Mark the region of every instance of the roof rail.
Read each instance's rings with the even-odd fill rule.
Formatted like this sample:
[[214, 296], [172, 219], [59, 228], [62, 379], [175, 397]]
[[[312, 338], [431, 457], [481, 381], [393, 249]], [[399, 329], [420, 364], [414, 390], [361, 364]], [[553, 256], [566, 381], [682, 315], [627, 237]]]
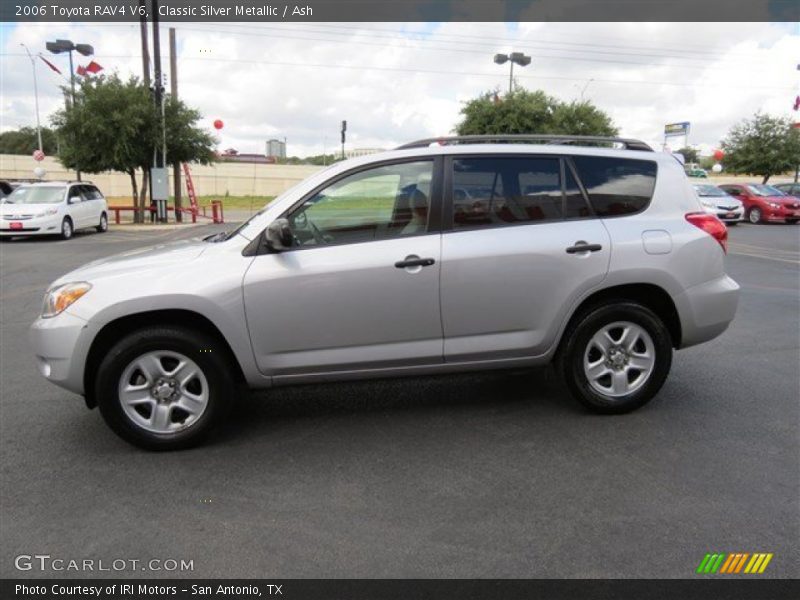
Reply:
[[639, 140], [625, 138], [598, 136], [580, 136], [536, 134], [500, 134], [496, 135], [472, 135], [450, 136], [422, 139], [402, 145], [395, 149], [405, 149], [426, 147], [436, 143], [443, 145], [479, 143], [507, 143], [530, 142], [553, 144], [572, 144], [581, 145], [614, 144], [620, 145], [627, 150], [653, 151], [650, 146]]

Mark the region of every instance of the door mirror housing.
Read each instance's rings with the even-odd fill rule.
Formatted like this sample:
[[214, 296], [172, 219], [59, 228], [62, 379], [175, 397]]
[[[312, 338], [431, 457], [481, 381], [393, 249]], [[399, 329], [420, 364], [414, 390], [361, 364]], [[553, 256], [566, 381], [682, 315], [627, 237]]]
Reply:
[[72, 204], [81, 202], [81, 200], [82, 200], [80, 196], [71, 196], [68, 200], [68, 204]]
[[264, 233], [266, 245], [269, 250], [273, 252], [279, 252], [289, 248], [293, 245], [294, 237], [288, 220], [284, 218], [279, 218], [272, 222], [266, 229]]

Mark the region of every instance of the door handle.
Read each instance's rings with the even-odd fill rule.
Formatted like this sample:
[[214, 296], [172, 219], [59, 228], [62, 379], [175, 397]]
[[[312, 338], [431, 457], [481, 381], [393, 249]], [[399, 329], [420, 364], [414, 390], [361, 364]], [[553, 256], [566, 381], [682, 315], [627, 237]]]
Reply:
[[421, 267], [426, 267], [435, 264], [435, 260], [432, 258], [415, 258], [396, 262], [394, 266], [397, 268], [404, 268], [420, 266]]
[[574, 246], [566, 247], [566, 252], [569, 254], [573, 254], [585, 252], [596, 252], [601, 250], [602, 246], [599, 244], [589, 244], [583, 241], [578, 241]]

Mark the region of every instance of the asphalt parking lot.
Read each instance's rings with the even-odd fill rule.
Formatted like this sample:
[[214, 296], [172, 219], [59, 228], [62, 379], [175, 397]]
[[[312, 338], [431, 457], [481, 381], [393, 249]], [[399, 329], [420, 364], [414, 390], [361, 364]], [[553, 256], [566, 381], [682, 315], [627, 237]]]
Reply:
[[800, 568], [800, 226], [743, 224], [731, 229], [728, 271], [743, 286], [738, 316], [729, 330], [714, 342], [676, 353], [672, 373], [658, 398], [636, 413], [620, 417], [594, 417], [561, 393], [547, 369], [289, 388], [241, 402], [227, 425], [209, 445], [187, 452], [160, 454], [142, 452], [117, 438], [81, 399], [46, 382], [37, 372], [25, 337], [48, 283], [69, 269], [113, 252], [213, 231], [220, 226], [163, 231], [80, 234], [70, 241], [11, 241], [0, 245], [0, 501], [0, 577], [88, 575], [80, 572], [18, 572], [13, 565], [16, 555], [40, 553], [67, 559], [193, 559], [193, 572], [93, 573], [110, 576], [277, 577], [691, 577], [706, 552], [771, 552], [775, 555], [764, 577], [799, 577]]

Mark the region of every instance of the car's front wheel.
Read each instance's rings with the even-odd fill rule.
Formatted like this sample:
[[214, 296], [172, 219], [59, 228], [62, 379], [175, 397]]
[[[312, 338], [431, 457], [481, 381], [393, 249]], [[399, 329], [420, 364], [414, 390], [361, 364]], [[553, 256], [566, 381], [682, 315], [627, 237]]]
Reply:
[[571, 325], [564, 337], [557, 361], [557, 367], [566, 386], [574, 397], [594, 412], [609, 414], [629, 412], [647, 403], [661, 388], [670, 370], [672, 358], [672, 342], [669, 331], [661, 319], [647, 307], [635, 303], [622, 301], [598, 306], [580, 315]]
[[62, 239], [67, 240], [72, 238], [74, 233], [73, 224], [69, 217], [65, 217], [62, 222], [60, 235]]
[[749, 221], [753, 224], [757, 224], [761, 222], [762, 218], [762, 213], [759, 208], [753, 207], [749, 212]]
[[136, 331], [123, 338], [109, 351], [99, 367], [96, 380], [96, 394], [99, 408], [108, 425], [124, 439], [140, 447], [153, 450], [174, 450], [198, 445], [222, 421], [234, 398], [235, 384], [230, 374], [232, 370], [225, 357], [226, 352], [214, 338], [191, 330], [174, 327], [153, 327]]

